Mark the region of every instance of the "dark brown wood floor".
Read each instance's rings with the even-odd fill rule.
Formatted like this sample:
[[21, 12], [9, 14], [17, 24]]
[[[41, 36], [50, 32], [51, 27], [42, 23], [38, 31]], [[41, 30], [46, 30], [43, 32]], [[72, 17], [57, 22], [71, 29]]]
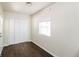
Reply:
[[25, 43], [21, 43], [17, 44], [4, 47], [2, 53], [2, 57], [54, 57], [48, 53], [33, 43], [31, 42], [27, 42]]

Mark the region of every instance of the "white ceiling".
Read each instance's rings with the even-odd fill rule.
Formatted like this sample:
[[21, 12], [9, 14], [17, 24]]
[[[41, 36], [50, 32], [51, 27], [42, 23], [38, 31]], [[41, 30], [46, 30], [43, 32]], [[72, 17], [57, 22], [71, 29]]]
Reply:
[[35, 13], [45, 7], [52, 3], [53, 2], [32, 2], [32, 6], [28, 7], [26, 4], [26, 2], [3, 2], [1, 3], [4, 11], [16, 12], [23, 13], [30, 14], [30, 15]]

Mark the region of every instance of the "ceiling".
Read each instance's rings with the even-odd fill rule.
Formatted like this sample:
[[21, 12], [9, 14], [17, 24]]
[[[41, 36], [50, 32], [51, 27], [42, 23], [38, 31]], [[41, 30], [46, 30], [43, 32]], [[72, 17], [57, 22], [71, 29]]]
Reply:
[[23, 13], [30, 14], [30, 15], [35, 13], [47, 6], [53, 3], [51, 2], [32, 2], [32, 5], [31, 6], [27, 6], [26, 3], [26, 2], [3, 2], [1, 3], [4, 11], [15, 12]]

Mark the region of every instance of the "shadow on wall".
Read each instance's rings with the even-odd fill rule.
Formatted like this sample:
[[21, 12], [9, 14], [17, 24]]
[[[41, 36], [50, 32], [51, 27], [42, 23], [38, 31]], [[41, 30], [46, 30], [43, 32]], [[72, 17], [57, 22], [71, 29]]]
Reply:
[[79, 51], [78, 51], [75, 56], [78, 57], [79, 57]]

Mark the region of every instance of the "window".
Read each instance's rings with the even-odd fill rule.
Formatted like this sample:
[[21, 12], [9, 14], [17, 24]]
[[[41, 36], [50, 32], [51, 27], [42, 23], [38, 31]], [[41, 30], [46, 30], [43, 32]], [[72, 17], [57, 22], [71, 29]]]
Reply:
[[46, 35], [47, 36], [51, 36], [51, 30], [50, 32], [51, 28], [50, 29], [51, 25], [50, 27], [51, 23], [52, 22], [48, 21], [46, 22], [40, 22], [39, 25], [39, 34]]
[[3, 24], [3, 20], [1, 16], [0, 17], [0, 24]]

